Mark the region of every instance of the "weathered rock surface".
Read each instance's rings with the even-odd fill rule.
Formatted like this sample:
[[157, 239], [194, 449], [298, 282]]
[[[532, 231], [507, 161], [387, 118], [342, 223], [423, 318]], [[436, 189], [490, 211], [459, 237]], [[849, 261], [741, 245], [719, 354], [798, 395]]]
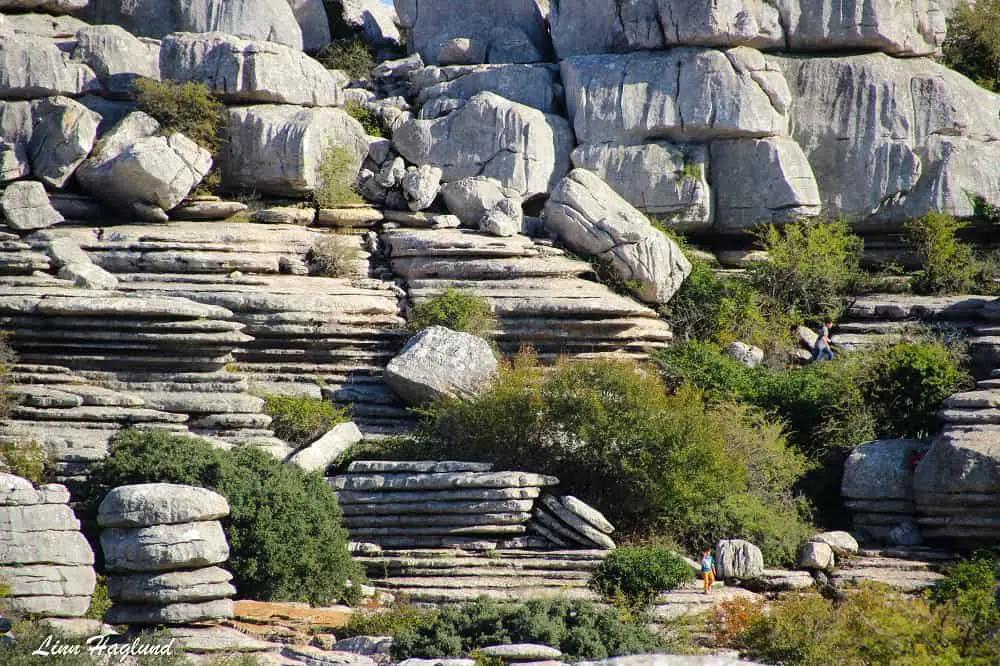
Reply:
[[512, 102], [490, 92], [483, 92], [474, 96], [458, 111], [436, 120], [411, 120], [397, 129], [393, 136], [393, 144], [397, 151], [411, 163], [435, 165], [443, 170], [442, 180], [448, 182], [474, 176], [485, 176], [493, 178], [522, 196], [529, 197], [547, 192], [569, 170], [569, 155], [573, 145], [572, 132], [563, 118]]
[[472, 177], [456, 180], [441, 186], [441, 195], [449, 211], [456, 215], [465, 226], [479, 227], [484, 218], [504, 200], [517, 201], [517, 210], [520, 211], [520, 202], [516, 192], [506, 188], [497, 180], [486, 177]]
[[764, 359], [764, 351], [756, 346], [749, 345], [740, 341], [734, 341], [725, 350], [726, 355], [739, 361], [748, 367], [752, 368], [756, 367], [762, 363]]
[[232, 599], [216, 599], [211, 601], [196, 603], [172, 603], [164, 605], [126, 604], [114, 604], [105, 616], [106, 621], [112, 624], [147, 625], [181, 625], [233, 617], [234, 612]]
[[126, 571], [158, 571], [209, 566], [225, 562], [229, 555], [229, 548], [219, 522], [208, 521], [187, 523], [175, 525], [159, 525], [141, 528], [105, 528], [101, 534], [101, 544], [108, 570], [113, 572]]
[[302, 47], [305, 51], [312, 52], [317, 51], [330, 43], [331, 38], [329, 18], [323, 0], [287, 0], [291, 8], [302, 33]]
[[421, 167], [407, 171], [401, 180], [401, 187], [409, 209], [413, 211], [419, 211], [430, 207], [437, 196], [440, 184], [442, 173], [440, 168], [429, 165], [422, 165]]
[[3, 222], [10, 228], [21, 231], [27, 231], [45, 228], [62, 222], [64, 218], [52, 207], [44, 187], [41, 183], [34, 181], [19, 181], [10, 184], [4, 189], [0, 201], [0, 209], [3, 213]]
[[0, 9], [29, 10], [34, 10], [47, 12], [55, 14], [75, 11], [81, 9], [87, 5], [88, 0], [0, 0]]
[[99, 505], [97, 521], [100, 527], [149, 527], [155, 525], [184, 523], [215, 520], [229, 515], [229, 505], [224, 497], [208, 489], [168, 483], [152, 483], [121, 486], [110, 491]]
[[481, 338], [470, 334], [453, 331], [441, 326], [433, 326], [418, 333], [406, 344], [401, 353], [390, 362], [386, 369], [386, 383], [408, 404], [419, 405], [444, 396], [464, 398], [474, 396], [482, 390], [497, 371], [497, 361], [488, 343]]
[[804, 545], [800, 553], [798, 564], [800, 568], [808, 570], [831, 571], [834, 567], [835, 558], [833, 550], [828, 543], [816, 542], [810, 542]]
[[221, 33], [180, 33], [170, 35], [163, 40], [160, 55], [160, 66], [162, 77], [182, 81], [197, 81], [205, 84], [230, 104], [274, 103], [313, 106], [334, 106], [342, 103], [343, 97], [338, 78], [318, 62], [295, 48], [269, 42], [252, 41]]
[[368, 43], [378, 48], [404, 44], [399, 30], [397, 17], [393, 8], [378, 0], [339, 0], [329, 5], [333, 11], [337, 11], [339, 4], [340, 14], [339, 19], [347, 26], [353, 29]]
[[176, 207], [204, 177], [212, 166], [211, 154], [180, 133], [163, 136], [159, 124], [150, 116], [138, 111], [129, 115], [99, 141], [94, 154], [80, 165], [76, 173], [82, 186], [111, 206], [129, 211], [143, 219], [166, 221], [166, 211]]
[[846, 507], [851, 510], [855, 529], [876, 539], [886, 539], [893, 528], [902, 523], [912, 520], [915, 512], [913, 487], [914, 479], [914, 468], [910, 462], [913, 452], [926, 452], [927, 445], [924, 441], [908, 439], [879, 440], [863, 444], [856, 448], [845, 461], [841, 492]]
[[691, 269], [691, 265], [674, 242], [652, 226], [646, 217], [613, 191], [610, 186], [593, 173], [583, 169], [575, 169], [553, 189], [545, 210], [545, 227], [556, 235], [572, 250], [596, 257], [609, 263], [634, 295], [641, 300], [650, 303], [666, 303], [676, 292]]
[[758, 577], [764, 570], [763, 556], [759, 548], [748, 541], [735, 539], [736, 540], [722, 540], [717, 543], [715, 549], [716, 566], [719, 579], [750, 579]]
[[200, 0], [196, 3], [179, 0], [92, 0], [80, 15], [91, 23], [119, 25], [134, 35], [161, 38], [171, 33], [182, 32], [202, 33], [217, 32], [247, 36], [254, 39], [280, 43], [299, 50], [303, 48], [302, 34], [292, 9], [287, 2], [272, 2], [268, 0]]
[[223, 183], [229, 187], [247, 189], [277, 196], [300, 196], [314, 191], [319, 183], [319, 170], [325, 150], [331, 145], [339, 146], [355, 157], [359, 167], [368, 150], [368, 140], [362, 126], [341, 109], [327, 108], [306, 108], [288, 105], [258, 105], [230, 108], [228, 125], [230, 141], [223, 159]]
[[308, 471], [323, 471], [353, 445], [361, 441], [363, 434], [353, 422], [348, 422], [337, 425], [317, 440], [295, 453], [288, 462]]
[[452, 103], [469, 99], [482, 92], [492, 92], [511, 101], [538, 109], [544, 113], [557, 113], [561, 92], [558, 67], [554, 65], [473, 65], [440, 67], [430, 66], [410, 72], [408, 81], [417, 91], [416, 100], [423, 108], [437, 100], [448, 100]]
[[52, 187], [59, 188], [64, 186], [74, 171], [90, 152], [97, 137], [97, 130], [101, 119], [100, 115], [88, 109], [79, 103], [66, 97], [52, 97], [36, 101], [32, 105], [32, 112], [35, 122], [27, 149], [33, 176]]
[[107, 87], [116, 88], [116, 82], [105, 81], [113, 77], [122, 77], [124, 83], [130, 84], [136, 77], [144, 77], [156, 80], [160, 80], [160, 43], [154, 40], [139, 38], [118, 25], [94, 25], [81, 28], [75, 35], [76, 45], [72, 53], [72, 60], [88, 65]]
[[90, 68], [80, 63], [71, 62], [67, 55], [60, 50], [54, 41], [34, 35], [20, 33], [0, 32], [0, 99], [29, 99], [59, 95], [76, 97], [96, 85], [96, 76]]
[[823, 543], [830, 546], [836, 556], [840, 557], [854, 555], [858, 553], [859, 545], [857, 541], [849, 532], [843, 531], [830, 531], [816, 534], [809, 540], [813, 542]]
[[232, 576], [229, 572], [218, 567], [209, 567], [190, 571], [174, 571], [162, 573], [117, 575], [108, 578], [108, 594], [113, 601], [121, 603], [147, 603], [160, 604], [189, 603], [235, 596], [236, 590], [230, 583]]

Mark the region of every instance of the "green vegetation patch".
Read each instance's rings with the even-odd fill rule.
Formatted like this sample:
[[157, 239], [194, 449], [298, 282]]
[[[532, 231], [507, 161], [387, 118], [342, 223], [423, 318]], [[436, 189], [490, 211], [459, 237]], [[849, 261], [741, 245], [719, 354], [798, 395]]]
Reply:
[[360, 122], [369, 136], [378, 137], [384, 137], [386, 133], [377, 115], [357, 102], [351, 101], [345, 105], [344, 110], [353, 118]]
[[264, 395], [265, 411], [272, 419], [271, 426], [276, 436], [296, 446], [304, 446], [314, 441], [325, 434], [335, 426], [349, 420], [347, 412], [327, 400], [305, 396], [294, 396]]
[[630, 606], [639, 606], [651, 603], [661, 593], [675, 588], [681, 584], [695, 579], [694, 570], [682, 556], [663, 548], [647, 547], [643, 548], [619, 548], [608, 554], [591, 578], [590, 586], [609, 600], [623, 599]]
[[978, 0], [957, 3], [954, 13], [949, 21], [947, 38], [943, 46], [943, 60], [946, 65], [970, 78], [979, 85], [995, 92], [1000, 92], [1000, 0]]
[[342, 234], [333, 233], [325, 234], [316, 240], [311, 249], [310, 256], [311, 261], [320, 275], [332, 278], [342, 278], [351, 276], [355, 272], [359, 258], [357, 237], [349, 234]]
[[363, 204], [364, 200], [356, 190], [357, 172], [357, 159], [342, 146], [330, 145], [324, 152], [319, 166], [318, 175], [319, 184], [313, 194], [314, 201], [319, 208], [334, 208], [345, 205]]
[[376, 63], [370, 47], [359, 37], [336, 37], [332, 42], [321, 49], [314, 57], [327, 69], [335, 69], [344, 71], [352, 80], [369, 79]]
[[413, 308], [407, 329], [416, 332], [428, 327], [437, 325], [489, 339], [495, 329], [497, 323], [489, 304], [484, 298], [466, 290], [449, 288], [440, 294], [422, 302]]

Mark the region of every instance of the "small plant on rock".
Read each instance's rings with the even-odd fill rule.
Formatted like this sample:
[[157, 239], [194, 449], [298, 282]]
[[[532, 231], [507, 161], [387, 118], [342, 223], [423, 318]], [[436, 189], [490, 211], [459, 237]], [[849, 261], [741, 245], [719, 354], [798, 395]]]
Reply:
[[324, 47], [314, 56], [326, 69], [335, 69], [344, 71], [352, 80], [368, 79], [376, 64], [371, 50], [367, 44], [358, 37], [343, 37], [335, 39], [329, 44]]
[[357, 238], [346, 234], [326, 234], [315, 241], [310, 254], [312, 262], [320, 275], [333, 278], [341, 278], [350, 276], [355, 270], [358, 258]]
[[21, 443], [13, 441], [1, 441], [0, 446], [0, 470], [25, 478], [36, 484], [44, 483], [52, 463], [50, 455], [44, 447], [36, 441], [32, 441]]
[[319, 185], [314, 192], [313, 197], [316, 204], [319, 208], [334, 208], [345, 205], [363, 204], [364, 200], [357, 191], [356, 187], [357, 175], [357, 161], [343, 146], [331, 145], [324, 151], [318, 172]]
[[496, 328], [496, 320], [488, 303], [485, 299], [467, 290], [449, 288], [442, 293], [418, 304], [413, 308], [411, 318], [407, 325], [408, 329], [415, 332], [431, 326], [438, 325], [484, 338], [488, 338]]
[[344, 110], [364, 127], [366, 133], [370, 136], [377, 137], [381, 137], [385, 136], [384, 129], [377, 115], [357, 102], [351, 101], [345, 105]]
[[272, 419], [272, 427], [276, 436], [296, 446], [304, 446], [316, 440], [335, 426], [349, 420], [347, 412], [324, 399], [301, 396], [264, 395], [265, 411]]
[[920, 293], [934, 294], [939, 293], [961, 293], [969, 291], [973, 286], [977, 273], [978, 263], [972, 246], [958, 239], [958, 232], [969, 225], [945, 213], [933, 212], [922, 218], [909, 221], [905, 227], [909, 241], [917, 253], [921, 264], [921, 271], [913, 281], [913, 289]]
[[638, 606], [649, 604], [662, 592], [676, 588], [680, 584], [694, 579], [694, 571], [681, 555], [662, 548], [649, 547], [645, 548], [620, 548], [611, 552], [602, 562], [590, 580], [590, 586], [610, 600], [622, 598], [630, 605]]

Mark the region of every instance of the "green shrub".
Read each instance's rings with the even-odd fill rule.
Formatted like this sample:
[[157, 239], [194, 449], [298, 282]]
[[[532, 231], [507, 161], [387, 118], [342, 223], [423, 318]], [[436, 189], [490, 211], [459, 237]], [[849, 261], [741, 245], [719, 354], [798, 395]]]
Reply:
[[602, 562], [590, 580], [590, 586], [608, 599], [624, 598], [629, 604], [649, 604], [662, 592], [676, 588], [679, 584], [695, 579], [694, 571], [681, 555], [662, 548], [649, 547], [647, 548], [620, 548], [611, 552]]
[[951, 567], [947, 572], [947, 577], [936, 584], [929, 594], [930, 601], [943, 612], [947, 614], [959, 628], [961, 650], [965, 654], [979, 646], [992, 646], [992, 655], [1000, 659], [1000, 635], [996, 632], [1000, 624], [1000, 596], [998, 590], [997, 560], [990, 552], [978, 552], [969, 559]]
[[398, 603], [387, 609], [371, 609], [359, 610], [351, 614], [347, 624], [338, 630], [337, 634], [339, 638], [346, 638], [363, 635], [374, 636], [395, 636], [405, 632], [413, 633], [432, 624], [437, 614], [433, 611], [420, 609], [405, 603]]
[[415, 332], [436, 325], [486, 338], [491, 336], [496, 326], [496, 320], [488, 303], [484, 298], [466, 290], [449, 288], [440, 294], [422, 302], [413, 307], [407, 328]]
[[807, 222], [789, 224], [779, 229], [771, 225], [759, 234], [759, 242], [770, 258], [765, 262], [754, 262], [748, 269], [747, 276], [752, 286], [761, 293], [772, 307], [803, 317], [824, 318], [837, 316], [843, 307], [843, 297], [861, 276], [860, 263], [863, 246], [861, 239], [852, 233], [848, 224], [843, 221], [829, 223]]
[[324, 151], [318, 171], [319, 184], [313, 194], [314, 201], [319, 208], [335, 208], [339, 206], [365, 203], [363, 198], [358, 193], [356, 187], [358, 168], [357, 160], [343, 146], [331, 145]]
[[304, 446], [314, 441], [325, 434], [335, 426], [349, 420], [347, 412], [327, 400], [303, 396], [264, 395], [265, 411], [272, 419], [271, 426], [276, 436], [296, 446]]
[[319, 51], [314, 57], [326, 68], [342, 70], [353, 80], [369, 79], [376, 63], [370, 47], [358, 37], [343, 37], [335, 39]]
[[0, 421], [8, 417], [13, 403], [10, 393], [10, 375], [13, 364], [16, 362], [16, 355], [8, 344], [6, 335], [0, 332]]
[[547, 373], [530, 356], [522, 355], [512, 363], [503, 363], [498, 377], [477, 397], [468, 401], [444, 400], [429, 407], [420, 437], [435, 442], [446, 455], [491, 461], [502, 467], [528, 469], [560, 477], [564, 491], [585, 498], [627, 533], [657, 527], [693, 550], [708, 540], [739, 534], [759, 544], [773, 563], [791, 560], [806, 529], [790, 489], [805, 469], [803, 457], [787, 448], [781, 428], [734, 404], [707, 405], [699, 393], [684, 389], [671, 396], [657, 374], [628, 362], [561, 360]]
[[943, 46], [944, 61], [946, 65], [971, 79], [981, 86], [1000, 93], [1000, 0], [977, 0], [973, 2], [958, 2], [953, 15], [949, 21], [947, 38]]
[[36, 441], [23, 443], [12, 441], [0, 441], [0, 470], [28, 479], [37, 485], [48, 481], [48, 473], [52, 465], [51, 457], [45, 448]]
[[972, 246], [959, 240], [956, 233], [968, 225], [945, 213], [933, 212], [920, 219], [908, 221], [905, 226], [908, 241], [914, 248], [920, 260], [921, 271], [912, 281], [912, 288], [919, 293], [964, 293], [970, 291], [974, 283], [978, 266]]
[[215, 449], [203, 440], [157, 431], [124, 430], [112, 442], [108, 457], [94, 467], [86, 496], [81, 501], [84, 516], [95, 520], [97, 507], [109, 489], [130, 483], [170, 482], [211, 488], [226, 497], [232, 511], [223, 524], [231, 553], [225, 567], [232, 572], [241, 597], [262, 600], [297, 600], [323, 605], [357, 597], [357, 586], [347, 587], [348, 579], [359, 581], [363, 578], [358, 565], [350, 560], [336, 495], [319, 473], [308, 473], [280, 462], [267, 453], [252, 446], [239, 446], [229, 451]]
[[429, 624], [395, 634], [392, 649], [393, 657], [455, 657], [472, 654], [478, 649], [489, 645], [524, 642], [545, 644], [557, 647], [572, 658], [597, 658], [657, 651], [666, 647], [666, 641], [654, 635], [643, 625], [623, 621], [618, 611], [611, 609], [599, 610], [589, 603], [554, 599], [534, 600], [521, 604], [499, 604], [484, 598], [473, 602], [441, 608]]
[[109, 595], [106, 576], [101, 575], [97, 577], [97, 582], [92, 596], [90, 605], [86, 613], [85, 617], [92, 619], [103, 620], [105, 615], [112, 605]]
[[325, 234], [314, 242], [310, 254], [310, 258], [319, 274], [325, 277], [338, 278], [348, 277], [356, 272], [359, 258], [357, 237], [346, 234]]
[[377, 137], [381, 137], [385, 136], [384, 129], [377, 115], [357, 102], [351, 101], [345, 105], [344, 110], [353, 118], [360, 122], [369, 136]]

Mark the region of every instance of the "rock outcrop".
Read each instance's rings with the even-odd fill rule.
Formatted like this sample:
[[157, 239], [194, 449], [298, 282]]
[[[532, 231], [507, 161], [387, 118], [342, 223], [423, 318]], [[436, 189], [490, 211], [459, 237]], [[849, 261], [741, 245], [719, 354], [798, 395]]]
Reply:
[[736, 579], [751, 579], [759, 577], [764, 572], [764, 563], [762, 553], [757, 546], [745, 540], [735, 539], [731, 540], [720, 540], [715, 547], [715, 560], [719, 580]]
[[496, 373], [497, 361], [489, 344], [483, 339], [474, 335], [450, 330], [442, 326], [433, 326], [421, 331], [409, 340], [399, 355], [390, 361], [386, 369], [386, 380], [390, 388], [410, 405], [421, 405], [443, 397], [469, 398], [481, 392]]
[[921, 454], [927, 450], [927, 444], [919, 440], [905, 439], [870, 441], [854, 449], [845, 462], [841, 490], [845, 505], [852, 512], [854, 530], [875, 540], [889, 541], [893, 530], [902, 525], [913, 522], [915, 514], [914, 493], [914, 453]]
[[107, 621], [116, 624], [149, 625], [180, 625], [231, 617], [233, 613], [232, 597], [237, 592], [229, 582], [233, 576], [217, 566], [228, 559], [229, 549], [218, 519], [228, 516], [230, 508], [224, 497], [205, 489], [181, 485], [160, 483], [122, 486], [110, 491], [99, 506], [98, 523], [102, 527], [101, 544], [109, 577], [109, 595], [114, 603], [107, 614]]
[[88, 610], [96, 583], [93, 551], [80, 530], [80, 524], [69, 505], [70, 494], [63, 485], [50, 484], [33, 487], [30, 481], [13, 475], [0, 473], [0, 577], [10, 589], [4, 600], [4, 611], [56, 618], [82, 617]]

